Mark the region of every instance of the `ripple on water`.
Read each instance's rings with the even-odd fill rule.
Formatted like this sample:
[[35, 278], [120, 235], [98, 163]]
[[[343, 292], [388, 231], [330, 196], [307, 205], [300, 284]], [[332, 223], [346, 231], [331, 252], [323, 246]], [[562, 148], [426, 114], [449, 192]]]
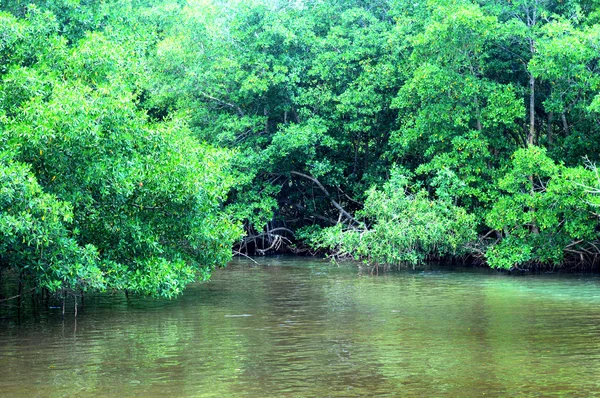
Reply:
[[0, 326], [0, 390], [4, 396], [193, 396], [202, 397], [247, 396], [252, 397], [359, 396], [538, 396], [542, 395], [595, 396], [600, 390], [600, 279], [551, 275], [515, 277], [473, 270], [392, 272], [375, 276], [359, 273], [353, 266], [336, 267], [320, 260], [286, 259], [261, 260], [265, 265], [256, 267], [246, 261], [236, 261], [226, 269], [217, 271], [209, 283], [191, 286], [181, 298], [172, 301], [125, 298], [123, 294], [90, 296], [76, 323], [70, 316], [62, 323], [59, 310], [52, 310], [37, 320], [1, 321]]

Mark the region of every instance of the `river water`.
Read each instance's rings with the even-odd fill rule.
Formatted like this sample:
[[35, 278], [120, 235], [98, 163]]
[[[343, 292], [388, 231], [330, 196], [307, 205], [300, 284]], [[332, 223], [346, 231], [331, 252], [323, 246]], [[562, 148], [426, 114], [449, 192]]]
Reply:
[[86, 297], [86, 306], [75, 321], [72, 314], [61, 320], [60, 309], [52, 309], [39, 317], [0, 319], [0, 397], [64, 396], [149, 397], [330, 397], [377, 396], [600, 396], [600, 277], [569, 275], [510, 276], [482, 270], [438, 270], [389, 272], [374, 277], [350, 264], [336, 266], [324, 260], [288, 258], [260, 259], [259, 266], [241, 259], [216, 272], [209, 283], [190, 286], [179, 299], [168, 301], [125, 297], [121, 294]]

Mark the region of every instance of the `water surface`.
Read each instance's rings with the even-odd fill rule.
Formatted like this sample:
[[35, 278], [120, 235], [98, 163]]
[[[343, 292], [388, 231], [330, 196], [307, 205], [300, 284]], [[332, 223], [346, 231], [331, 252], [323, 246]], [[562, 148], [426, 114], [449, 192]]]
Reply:
[[123, 294], [89, 296], [75, 323], [72, 314], [62, 321], [59, 309], [52, 309], [38, 318], [0, 319], [0, 397], [108, 396], [273, 397], [432, 396], [600, 396], [600, 278], [588, 276], [509, 276], [488, 271], [446, 269], [394, 272], [372, 276], [351, 265], [335, 266], [324, 260], [276, 258], [259, 260], [260, 267], [242, 259], [215, 273], [209, 283], [191, 286], [179, 300], [167, 301], [136, 298], [126, 299]]

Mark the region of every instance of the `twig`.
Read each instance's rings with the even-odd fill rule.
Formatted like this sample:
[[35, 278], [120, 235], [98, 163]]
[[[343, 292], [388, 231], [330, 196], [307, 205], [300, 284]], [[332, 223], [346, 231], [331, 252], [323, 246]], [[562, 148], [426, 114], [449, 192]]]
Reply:
[[354, 199], [347, 194], [338, 186], [336, 186], [337, 190], [345, 197], [350, 201], [360, 206], [362, 206], [364, 205], [360, 202]]
[[0, 302], [3, 302], [13, 300], [28, 294], [35, 290], [37, 288], [33, 288], [28, 291], [8, 298], [0, 299]]
[[207, 98], [215, 101], [232, 108], [236, 110], [239, 116], [244, 116], [244, 113], [239, 106], [236, 105], [217, 98], [210, 95], [202, 91], [198, 92], [203, 96]]
[[315, 178], [309, 175], [294, 171], [292, 171], [289, 173], [302, 177], [311, 181], [318, 186], [321, 191], [328, 197], [331, 202], [340, 212], [342, 214], [349, 220], [356, 224], [360, 224], [357, 220], [345, 210], [343, 208], [339, 203], [335, 201], [326, 188]]
[[236, 255], [237, 255], [245, 257], [253, 262], [257, 265], [261, 265], [259, 263], [252, 258], [246, 254], [243, 253], [239, 251], [235, 251], [234, 249], [233, 254]]

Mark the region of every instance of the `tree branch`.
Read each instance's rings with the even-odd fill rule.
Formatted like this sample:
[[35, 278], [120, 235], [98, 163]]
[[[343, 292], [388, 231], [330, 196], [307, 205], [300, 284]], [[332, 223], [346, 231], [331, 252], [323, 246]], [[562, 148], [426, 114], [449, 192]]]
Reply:
[[330, 194], [328, 190], [315, 178], [309, 175], [294, 171], [292, 171], [289, 173], [302, 177], [311, 181], [318, 186], [321, 191], [327, 196], [335, 208], [337, 208], [340, 212], [342, 214], [349, 220], [356, 224], [360, 224], [357, 220], [345, 210], [343, 208]]
[[200, 94], [205, 97], [214, 101], [221, 103], [221, 104], [232, 108], [236, 110], [239, 116], [244, 116], [244, 113], [239, 106], [236, 105], [217, 98], [210, 95], [202, 91], [199, 91]]

